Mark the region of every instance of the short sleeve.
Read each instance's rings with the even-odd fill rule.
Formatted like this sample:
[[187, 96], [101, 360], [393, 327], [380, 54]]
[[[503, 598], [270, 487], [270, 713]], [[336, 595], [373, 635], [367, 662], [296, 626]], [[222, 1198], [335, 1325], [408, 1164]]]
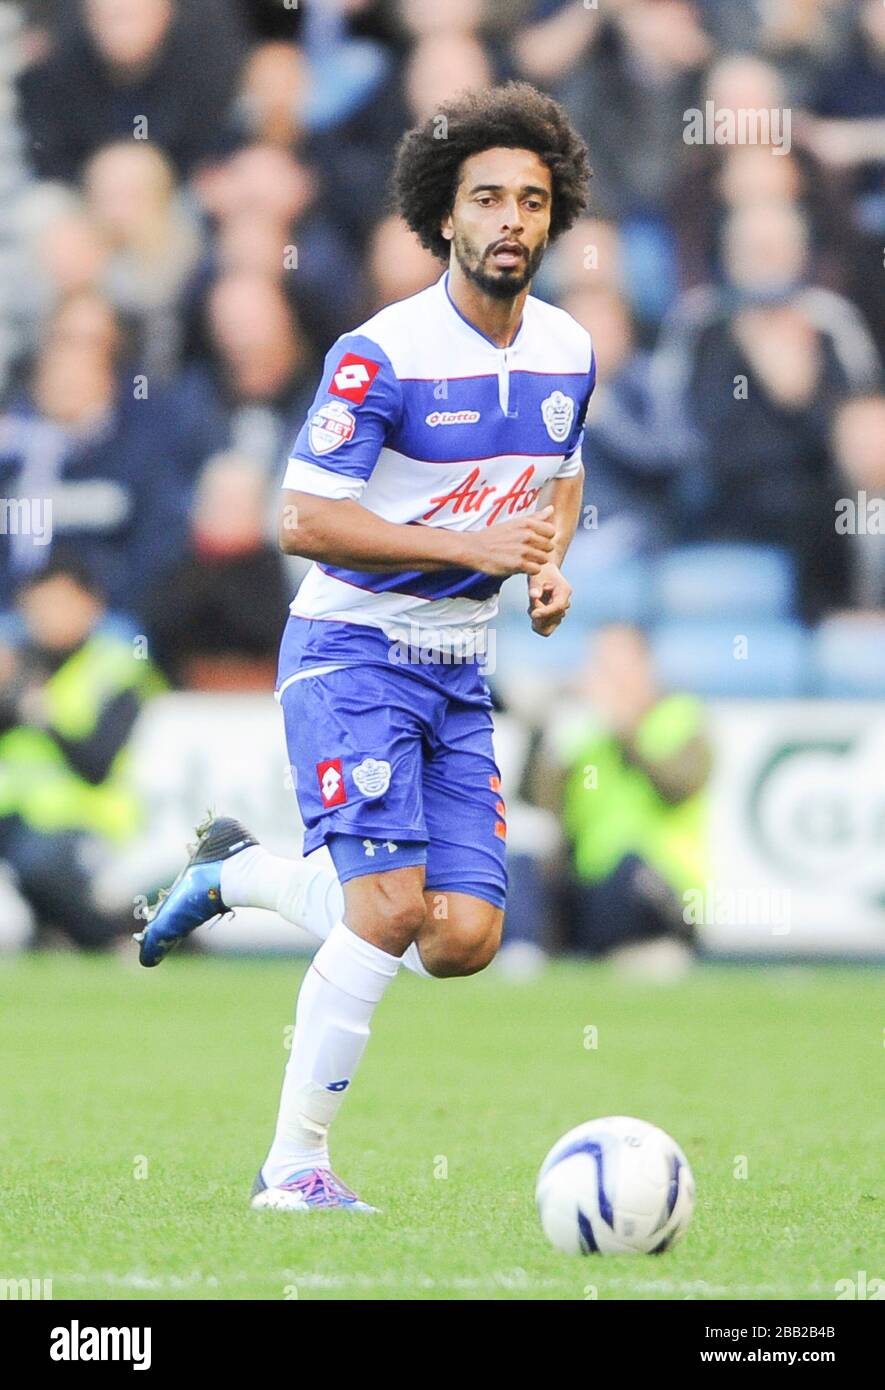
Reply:
[[375, 341], [355, 333], [339, 338], [326, 355], [322, 379], [305, 422], [296, 439], [290, 455], [282, 487], [325, 497], [359, 499], [372, 472], [386, 438], [402, 414], [402, 390], [389, 359]]
[[582, 448], [584, 437], [584, 424], [590, 400], [596, 385], [596, 361], [595, 352], [591, 347], [591, 359], [584, 392], [566, 445], [565, 458], [557, 471], [553, 476], [557, 479], [568, 478], [579, 474], [583, 465], [582, 456]]

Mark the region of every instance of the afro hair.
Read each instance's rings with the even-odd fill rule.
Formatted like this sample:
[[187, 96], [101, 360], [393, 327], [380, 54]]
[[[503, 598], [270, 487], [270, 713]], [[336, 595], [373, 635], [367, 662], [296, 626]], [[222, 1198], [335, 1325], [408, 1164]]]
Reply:
[[440, 224], [454, 204], [462, 163], [473, 154], [496, 147], [527, 149], [536, 153], [550, 170], [552, 180], [551, 241], [570, 228], [588, 205], [587, 185], [590, 175], [587, 147], [559, 103], [526, 82], [510, 81], [504, 85], [464, 94], [443, 105], [424, 125], [407, 132], [399, 142], [393, 175], [393, 197], [400, 214], [425, 247], [443, 260], [449, 259], [450, 243], [441, 235]]

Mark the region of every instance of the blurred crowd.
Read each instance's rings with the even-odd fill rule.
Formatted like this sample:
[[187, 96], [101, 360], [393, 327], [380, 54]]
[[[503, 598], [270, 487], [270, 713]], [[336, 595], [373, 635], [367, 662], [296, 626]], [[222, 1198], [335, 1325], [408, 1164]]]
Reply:
[[[0, 674], [26, 667], [35, 592], [58, 571], [101, 607], [100, 632], [146, 639], [154, 687], [268, 690], [287, 604], [303, 568], [276, 553], [272, 525], [283, 460], [310, 403], [327, 346], [381, 306], [426, 287], [443, 270], [391, 211], [385, 189], [399, 135], [460, 90], [521, 76], [561, 98], [588, 144], [594, 173], [589, 214], [548, 252], [534, 291], [569, 310], [594, 335], [600, 376], [587, 427], [585, 509], [571, 561], [589, 593], [608, 596], [598, 612], [576, 610], [562, 675], [580, 672], [580, 626], [661, 618], [661, 609], [635, 602], [637, 577], [700, 545], [725, 574], [735, 554], [750, 559], [732, 581], [739, 601], [759, 554], [786, 576], [782, 610], [768, 616], [804, 631], [839, 614], [885, 616], [885, 537], [871, 523], [840, 532], [834, 522], [840, 498], [857, 499], [858, 516], [885, 496], [885, 288], [885, 6], [878, 0], [302, 0], [7, 0], [0, 24]], [[770, 113], [752, 141], [695, 143], [686, 135], [688, 112]], [[12, 695], [25, 685], [6, 674], [6, 727], [30, 723]]]

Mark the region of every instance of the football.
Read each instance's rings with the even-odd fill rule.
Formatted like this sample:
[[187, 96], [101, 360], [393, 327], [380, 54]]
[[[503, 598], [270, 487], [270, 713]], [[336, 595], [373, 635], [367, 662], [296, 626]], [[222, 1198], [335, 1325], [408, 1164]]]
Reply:
[[551, 1149], [540, 1168], [535, 1197], [543, 1230], [554, 1247], [566, 1254], [662, 1253], [686, 1232], [694, 1207], [695, 1186], [692, 1173], [682, 1149], [666, 1132], [647, 1122], [629, 1117], [616, 1116], [589, 1121], [567, 1132]]

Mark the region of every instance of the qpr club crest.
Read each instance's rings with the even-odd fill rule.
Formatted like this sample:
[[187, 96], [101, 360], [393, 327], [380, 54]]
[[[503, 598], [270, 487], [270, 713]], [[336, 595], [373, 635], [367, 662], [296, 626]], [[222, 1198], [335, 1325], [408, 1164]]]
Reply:
[[355, 417], [342, 400], [330, 400], [318, 409], [311, 418], [309, 426], [309, 440], [312, 451], [316, 454], [323, 455], [330, 453], [349, 441], [354, 436], [356, 424]]
[[574, 401], [560, 390], [556, 390], [542, 402], [541, 407], [542, 416], [548, 433], [553, 440], [558, 443], [564, 442], [569, 435], [574, 417], [575, 405]]
[[391, 779], [391, 766], [388, 760], [379, 760], [372, 758], [366, 758], [353, 769], [352, 776], [354, 783], [363, 795], [370, 798], [378, 797], [388, 790]]

